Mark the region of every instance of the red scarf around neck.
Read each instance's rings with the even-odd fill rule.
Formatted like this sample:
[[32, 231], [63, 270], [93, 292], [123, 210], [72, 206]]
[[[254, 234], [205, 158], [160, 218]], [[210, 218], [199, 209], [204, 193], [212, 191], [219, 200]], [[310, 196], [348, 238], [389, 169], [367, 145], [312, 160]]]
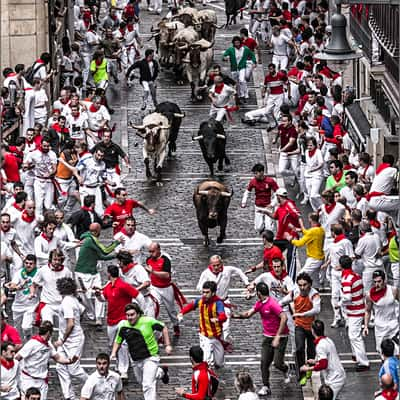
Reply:
[[376, 303], [378, 301], [385, 296], [387, 290], [387, 286], [386, 285], [384, 289], [378, 290], [374, 287], [371, 288], [370, 293], [370, 297], [372, 301]]
[[313, 157], [317, 150], [317, 148], [313, 149], [315, 150], [308, 151], [308, 154], [310, 158]]
[[59, 272], [63, 270], [64, 269], [64, 265], [58, 266], [57, 268], [55, 267], [50, 263], [48, 265], [50, 269], [51, 270], [57, 272]]
[[346, 237], [344, 234], [340, 234], [336, 236], [334, 240], [334, 243], [338, 243], [340, 241], [347, 238]]
[[273, 277], [278, 280], [281, 281], [288, 275], [286, 271], [284, 269], [282, 272], [280, 277], [277, 276], [275, 271], [272, 267], [269, 272], [270, 272]]
[[97, 109], [95, 105], [92, 103], [89, 108], [89, 111], [94, 113], [99, 111], [99, 109]]
[[51, 242], [52, 238], [49, 238], [44, 231], [43, 233], [42, 231], [41, 237], [43, 237], [47, 242]]
[[35, 215], [29, 216], [26, 211], [27, 210], [24, 210], [21, 215], [21, 218], [24, 222], [31, 223], [34, 221], [35, 217]]
[[137, 265], [138, 264], [133, 262], [123, 267], [122, 268], [122, 272], [125, 274]]
[[396, 400], [396, 399], [398, 395], [398, 391], [397, 391], [393, 389], [386, 389], [388, 390], [383, 390], [381, 394], [386, 400]]
[[340, 182], [341, 178], [342, 180], [343, 175], [343, 171], [342, 170], [337, 173], [338, 174], [333, 175], [333, 177], [336, 182]]
[[224, 83], [220, 83], [222, 84], [216, 84], [215, 87], [215, 93], [220, 94], [222, 91], [224, 87]]
[[381, 225], [379, 221], [375, 220], [369, 220], [370, 226], [379, 229], [381, 228]]
[[23, 207], [19, 206], [18, 204], [14, 202], [13, 205], [13, 207], [19, 211], [23, 211]]
[[35, 340], [48, 347], [49, 347], [49, 345], [48, 341], [46, 341], [43, 337], [39, 335], [36, 335], [31, 337], [32, 340]]
[[0, 361], [2, 366], [7, 369], [9, 370], [13, 368], [15, 364], [14, 360], [11, 360], [9, 361], [2, 357], [0, 357]]
[[126, 236], [130, 238], [134, 235], [134, 233], [130, 235], [131, 234], [128, 234], [124, 226], [120, 231], [122, 233]]
[[213, 266], [212, 265], [208, 265], [208, 269], [216, 276], [220, 274], [223, 270], [223, 264], [220, 268], [218, 272], [216, 272], [213, 270]]
[[326, 212], [329, 214], [332, 212], [336, 205], [336, 202], [331, 203], [333, 204], [326, 204], [325, 207]]
[[390, 167], [392, 166], [388, 163], [382, 163], [377, 167], [376, 171], [376, 175], [377, 175], [385, 169]]
[[82, 206], [81, 209], [85, 211], [92, 212], [93, 212], [93, 208], [92, 207]]

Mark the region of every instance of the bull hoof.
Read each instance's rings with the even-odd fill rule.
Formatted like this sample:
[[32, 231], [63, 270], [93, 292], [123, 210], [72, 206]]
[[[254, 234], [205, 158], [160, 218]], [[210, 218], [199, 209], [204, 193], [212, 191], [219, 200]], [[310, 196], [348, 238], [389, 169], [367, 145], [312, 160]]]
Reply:
[[218, 238], [217, 236], [217, 243], [219, 244], [223, 242], [224, 238], [223, 236], [219, 236]]

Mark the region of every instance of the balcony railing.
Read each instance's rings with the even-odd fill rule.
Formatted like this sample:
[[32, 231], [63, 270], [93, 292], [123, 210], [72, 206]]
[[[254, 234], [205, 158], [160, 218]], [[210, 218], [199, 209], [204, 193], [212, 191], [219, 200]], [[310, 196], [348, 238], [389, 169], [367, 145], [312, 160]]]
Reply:
[[358, 44], [362, 46], [361, 48], [367, 58], [370, 60], [372, 59], [372, 40], [371, 31], [369, 27], [368, 20], [369, 16], [367, 6], [363, 6], [359, 7], [358, 5], [352, 7], [350, 15], [350, 30], [352, 35]]

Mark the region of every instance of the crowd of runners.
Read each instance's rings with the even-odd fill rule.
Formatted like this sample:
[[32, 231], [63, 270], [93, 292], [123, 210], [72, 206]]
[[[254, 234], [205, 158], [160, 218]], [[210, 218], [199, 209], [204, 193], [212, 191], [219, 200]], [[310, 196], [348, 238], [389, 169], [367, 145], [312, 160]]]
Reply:
[[[1, 399], [47, 400], [50, 358], [55, 362], [63, 399], [123, 399], [130, 364], [146, 400], [157, 400], [157, 381], [169, 382], [168, 369], [160, 361], [160, 354], [173, 354], [171, 339], [181, 337], [180, 323], [190, 311], [198, 313], [199, 345], [193, 344], [188, 355], [193, 367], [191, 389], [176, 388], [176, 397], [203, 400], [218, 396], [218, 370], [224, 367], [224, 355], [235, 347], [230, 330], [230, 319], [247, 319], [259, 313], [262, 324], [261, 372], [262, 387], [256, 389], [248, 371], [238, 371], [235, 380], [239, 400], [248, 400], [271, 395], [270, 370], [272, 363], [281, 372], [284, 385], [296, 381], [305, 386], [313, 371], [322, 373], [323, 382], [318, 395], [320, 400], [337, 399], [347, 379], [333, 340], [326, 336], [326, 326], [346, 329], [356, 370], [361, 373], [371, 368], [363, 339], [374, 331], [376, 350], [383, 360], [377, 383], [376, 399], [398, 399], [399, 305], [399, 219], [398, 170], [395, 158], [390, 153], [377, 160], [354, 143], [343, 125], [344, 110], [353, 100], [352, 90], [343, 88], [343, 72], [335, 71], [315, 56], [330, 42], [327, 1], [255, 1], [245, 5], [251, 24], [232, 26], [232, 44], [208, 71], [207, 90], [211, 116], [228, 127], [240, 115], [244, 124], [266, 128], [271, 142], [279, 147], [278, 173], [285, 179], [286, 188], [268, 175], [263, 164], [254, 165], [250, 182], [243, 189], [241, 207], [246, 208], [254, 195], [254, 230], [263, 238], [263, 259], [246, 270], [224, 264], [220, 255], [211, 255], [208, 267], [197, 278], [198, 299], [188, 302], [172, 277], [173, 259], [145, 234], [145, 224], [137, 229], [133, 211], [137, 207], [157, 219], [157, 211], [130, 197], [121, 177], [121, 166], [132, 171], [128, 151], [113, 141], [113, 105], [107, 101], [107, 88], [126, 79], [129, 87], [132, 70], [139, 69], [141, 89], [137, 95], [143, 96], [142, 111], [157, 107], [156, 83], [160, 68], [155, 51], [142, 41], [140, 27], [142, 20], [175, 15], [184, 4], [119, 0], [103, 2], [78, 0], [74, 1], [75, 39], [64, 46], [59, 79], [62, 86], [57, 100], [50, 102], [50, 83], [56, 74], [50, 69], [51, 55], [45, 52], [32, 64], [4, 68], [0, 101], [2, 140], [0, 237], [2, 274], [1, 299]], [[85, 341], [85, 329], [100, 330], [106, 325], [110, 348], [96, 356], [96, 370], [90, 376], [80, 363]], [[249, 100], [248, 85], [261, 58], [260, 47], [271, 54], [264, 81], [253, 84], [261, 89], [263, 107], [242, 114], [239, 107]], [[254, 306], [247, 310], [232, 308], [228, 294], [234, 275], [241, 280], [245, 297], [254, 299]], [[322, 321], [320, 292], [330, 292], [333, 321]], [[296, 374], [290, 374], [286, 354], [294, 354]], [[101, 263], [108, 260], [106, 281], [101, 274]], [[160, 308], [165, 310], [171, 324], [159, 319]], [[305, 262], [301, 262], [296, 249], [305, 247]], [[75, 393], [72, 378], [80, 382], [79, 393]], [[289, 198], [293, 187], [298, 188], [296, 198]], [[200, 9], [209, 3], [190, 4]], [[229, 64], [231, 74], [221, 72]], [[113, 241], [106, 240], [111, 228]], [[109, 365], [116, 359], [115, 372]], [[256, 322], [241, 321], [249, 327]]]

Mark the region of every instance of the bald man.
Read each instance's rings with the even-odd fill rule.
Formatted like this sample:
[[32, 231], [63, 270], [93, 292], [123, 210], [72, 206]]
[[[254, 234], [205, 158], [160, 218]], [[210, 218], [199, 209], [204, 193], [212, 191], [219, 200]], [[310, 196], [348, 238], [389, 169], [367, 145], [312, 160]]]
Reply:
[[[98, 271], [97, 265], [100, 260], [110, 260], [116, 257], [114, 250], [119, 244], [123, 242], [123, 239], [114, 240], [110, 245], [106, 246], [99, 242], [99, 238], [101, 233], [101, 227], [99, 223], [92, 223], [89, 227], [89, 231], [81, 235], [82, 244], [80, 248], [79, 254], [75, 269], [75, 276], [78, 282], [79, 287], [83, 290], [85, 294], [82, 298], [84, 304], [87, 310], [88, 319], [95, 320], [95, 325], [101, 327], [102, 323], [101, 319], [105, 314], [105, 304], [97, 299], [94, 292], [93, 287], [102, 287], [101, 277]], [[94, 297], [94, 309], [92, 302]]]
[[377, 392], [375, 395], [375, 400], [385, 400], [389, 399], [398, 400], [399, 398], [398, 390], [395, 389], [395, 387], [392, 376], [389, 374], [385, 374], [381, 376], [380, 383], [381, 391]]

